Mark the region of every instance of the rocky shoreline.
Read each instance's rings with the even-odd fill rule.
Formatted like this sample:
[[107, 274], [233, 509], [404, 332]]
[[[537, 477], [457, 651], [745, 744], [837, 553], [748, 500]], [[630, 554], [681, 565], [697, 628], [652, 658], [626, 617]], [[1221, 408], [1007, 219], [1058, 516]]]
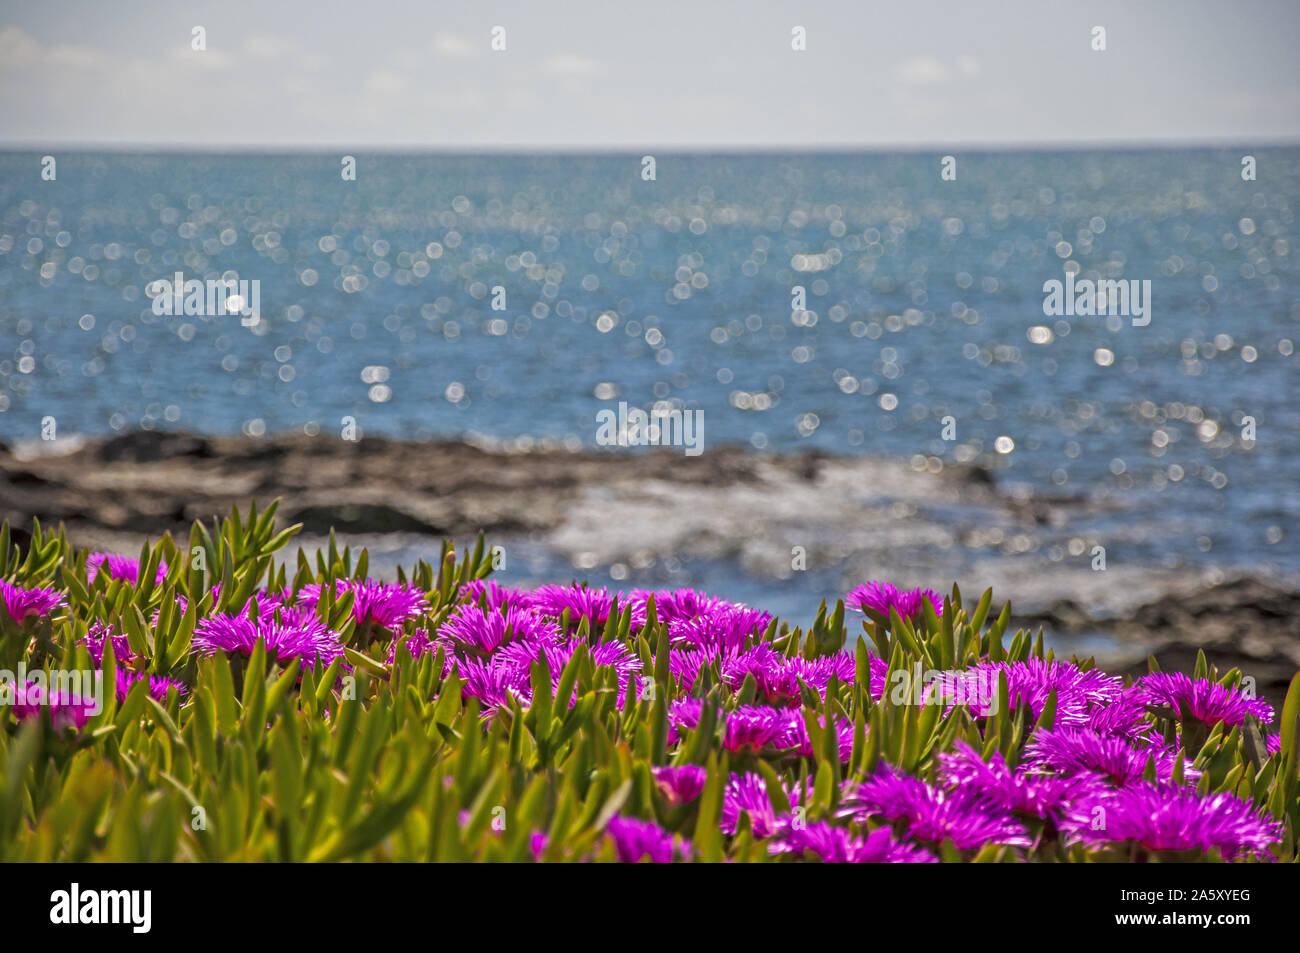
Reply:
[[[1300, 593], [1255, 579], [1243, 577], [1181, 593], [1170, 594], [1143, 604], [1124, 617], [1095, 620], [1072, 601], [1063, 600], [1041, 612], [1016, 618], [1019, 625], [1044, 627], [1060, 634], [1101, 630], [1109, 633], [1119, 646], [1143, 644], [1165, 671], [1193, 671], [1200, 648], [1221, 670], [1236, 666], [1256, 680], [1258, 689], [1277, 699], [1300, 667]], [[1111, 670], [1144, 675], [1148, 668], [1145, 656]]]
[[[1028, 497], [1002, 491], [991, 471], [973, 466], [926, 473], [901, 462], [837, 457], [814, 451], [773, 456], [725, 446], [693, 458], [666, 449], [636, 453], [554, 449], [510, 451], [457, 441], [415, 443], [368, 437], [355, 442], [299, 435], [254, 439], [140, 431], [114, 438], [0, 450], [0, 516], [9, 520], [20, 542], [33, 517], [50, 526], [62, 522], [75, 544], [134, 552], [144, 536], [186, 535], [191, 521], [228, 513], [231, 506], [280, 498], [283, 520], [303, 523], [305, 535], [386, 535], [464, 539], [482, 530], [493, 540], [526, 538], [540, 542], [576, 567], [642, 563], [676, 555], [735, 560], [756, 578], [790, 579], [792, 549], [803, 548], [809, 563], [858, 580], [888, 574], [904, 583], [933, 582], [951, 569], [930, 554], [980, 550], [980, 534], [996, 528], [996, 541], [1070, 535], [1072, 522], [1113, 503], [1078, 497]], [[1061, 634], [1100, 633], [1113, 639], [1121, 657], [1143, 672], [1148, 650], [1166, 667], [1189, 671], [1202, 646], [1221, 667], [1241, 666], [1263, 689], [1281, 687], [1300, 666], [1300, 593], [1273, 580], [1206, 577], [1198, 572], [1113, 574], [1096, 580], [1074, 564], [1034, 564], [1010, 573], [992, 558], [952, 572], [965, 589], [988, 586], [1023, 610], [1015, 622]]]
[[[280, 512], [287, 522], [302, 522], [305, 533], [418, 533], [440, 536], [516, 533], [552, 529], [562, 521], [561, 503], [582, 487], [646, 480], [669, 480], [682, 485], [731, 486], [757, 482], [751, 456], [741, 449], [722, 448], [695, 458], [661, 449], [634, 456], [557, 449], [520, 452], [495, 451], [460, 441], [414, 443], [367, 436], [354, 442], [290, 434], [259, 440], [141, 431], [100, 441], [83, 441], [68, 453], [15, 452], [0, 447], [0, 515], [19, 527], [37, 516], [45, 523], [64, 522], [72, 536], [85, 531], [159, 534], [186, 530], [191, 521], [227, 513], [232, 505], [283, 498]], [[818, 454], [776, 458], [772, 465], [794, 478], [814, 478]]]

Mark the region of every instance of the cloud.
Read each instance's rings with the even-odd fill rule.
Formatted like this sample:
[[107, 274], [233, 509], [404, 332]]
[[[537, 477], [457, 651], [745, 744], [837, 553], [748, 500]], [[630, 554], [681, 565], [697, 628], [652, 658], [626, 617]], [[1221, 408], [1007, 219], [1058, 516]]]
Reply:
[[937, 58], [932, 56], [917, 56], [904, 61], [897, 68], [895, 74], [898, 82], [911, 86], [938, 86], [948, 82], [949, 73], [947, 66]]
[[[433, 45], [434, 50], [439, 56], [449, 59], [466, 59], [474, 57], [481, 51], [481, 47], [476, 46], [467, 39], [459, 34], [449, 33], [439, 33], [434, 36]], [[482, 46], [486, 46], [487, 41], [485, 38]]]
[[260, 58], [273, 59], [283, 58], [297, 52], [294, 45], [288, 42], [283, 38], [265, 34], [256, 34], [246, 38], [243, 44], [244, 49], [249, 55]]
[[368, 92], [383, 95], [394, 95], [402, 93], [407, 87], [406, 80], [399, 74], [390, 70], [378, 70], [371, 73], [366, 80], [365, 87]]
[[603, 67], [600, 62], [590, 58], [576, 54], [568, 53], [561, 53], [550, 56], [542, 62], [542, 70], [548, 74], [566, 76], [589, 76], [603, 72]]
[[92, 47], [63, 44], [45, 45], [18, 26], [0, 27], [0, 66], [23, 70], [56, 69], [97, 69], [112, 61], [108, 54], [102, 50]]
[[219, 49], [194, 50], [186, 43], [174, 45], [167, 53], [167, 61], [173, 65], [183, 67], [193, 67], [212, 70], [226, 70], [233, 69], [236, 65], [234, 57]]

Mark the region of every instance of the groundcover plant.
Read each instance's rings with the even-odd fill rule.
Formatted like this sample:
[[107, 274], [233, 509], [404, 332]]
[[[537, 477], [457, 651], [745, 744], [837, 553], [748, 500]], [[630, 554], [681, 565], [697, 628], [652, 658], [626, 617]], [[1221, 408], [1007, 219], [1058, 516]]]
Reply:
[[1299, 675], [1285, 699], [1258, 699], [1240, 671], [1220, 672], [1201, 655], [1194, 671], [1123, 679], [1045, 651], [1041, 635], [1007, 632], [1010, 606], [994, 614], [991, 591], [978, 600], [866, 582], [804, 628], [694, 590], [613, 592], [572, 582], [522, 591], [496, 584], [482, 538], [468, 555], [445, 543], [438, 566], [422, 562], [385, 583], [369, 579], [368, 554], [337, 546], [284, 557], [297, 526], [276, 530], [275, 509], [253, 507], [209, 527], [197, 522], [183, 547], [168, 535], [133, 559], [71, 548], [64, 533], [34, 528], [25, 553], [0, 530], [0, 785], [0, 860], [247, 861], [542, 861], [930, 862], [1296, 861]]

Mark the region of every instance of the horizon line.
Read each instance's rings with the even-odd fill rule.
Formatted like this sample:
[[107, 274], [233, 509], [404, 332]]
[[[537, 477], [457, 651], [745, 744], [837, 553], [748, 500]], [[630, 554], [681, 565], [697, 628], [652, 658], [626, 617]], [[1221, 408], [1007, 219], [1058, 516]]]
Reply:
[[215, 155], [333, 154], [353, 152], [372, 155], [407, 155], [411, 154], [461, 156], [490, 155], [638, 155], [658, 154], [715, 156], [841, 154], [946, 154], [960, 151], [986, 153], [1009, 152], [1200, 151], [1251, 148], [1300, 148], [1300, 137], [1251, 140], [1236, 138], [1006, 141], [880, 143], [822, 143], [797, 147], [777, 143], [735, 144], [631, 144], [586, 146], [578, 144], [497, 144], [435, 145], [394, 143], [375, 145], [357, 143], [297, 144], [281, 142], [204, 144], [144, 142], [65, 142], [28, 140], [0, 141], [0, 153], [35, 153], [52, 149], [83, 153], [103, 152], [140, 154]]

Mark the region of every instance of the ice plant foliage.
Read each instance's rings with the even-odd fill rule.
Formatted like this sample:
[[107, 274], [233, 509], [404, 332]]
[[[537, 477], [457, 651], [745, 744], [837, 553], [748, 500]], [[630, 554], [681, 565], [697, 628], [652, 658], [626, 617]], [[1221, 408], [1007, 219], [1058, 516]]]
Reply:
[[[446, 543], [437, 561], [400, 569], [395, 580], [370, 579], [368, 554], [343, 547], [277, 558], [296, 528], [277, 529], [274, 505], [156, 542], [137, 559], [76, 551], [62, 534], [35, 528], [24, 554], [0, 528], [0, 778], [0, 860], [362, 860], [863, 863], [1295, 860], [1300, 819], [1300, 675], [1283, 698], [1256, 699], [1244, 672], [1220, 672], [1201, 656], [1192, 675], [1157, 672], [1133, 680], [1100, 672], [1090, 660], [1058, 658], [1027, 632], [1006, 632], [1009, 613], [991, 602], [867, 581], [803, 627], [694, 589], [613, 591], [577, 583], [513, 589], [489, 578], [493, 560], [482, 539], [467, 553]], [[106, 686], [96, 698], [57, 680], [64, 671], [92, 671]], [[206, 826], [190, 824], [194, 803], [204, 805]], [[95, 825], [78, 820], [95, 804]]]

